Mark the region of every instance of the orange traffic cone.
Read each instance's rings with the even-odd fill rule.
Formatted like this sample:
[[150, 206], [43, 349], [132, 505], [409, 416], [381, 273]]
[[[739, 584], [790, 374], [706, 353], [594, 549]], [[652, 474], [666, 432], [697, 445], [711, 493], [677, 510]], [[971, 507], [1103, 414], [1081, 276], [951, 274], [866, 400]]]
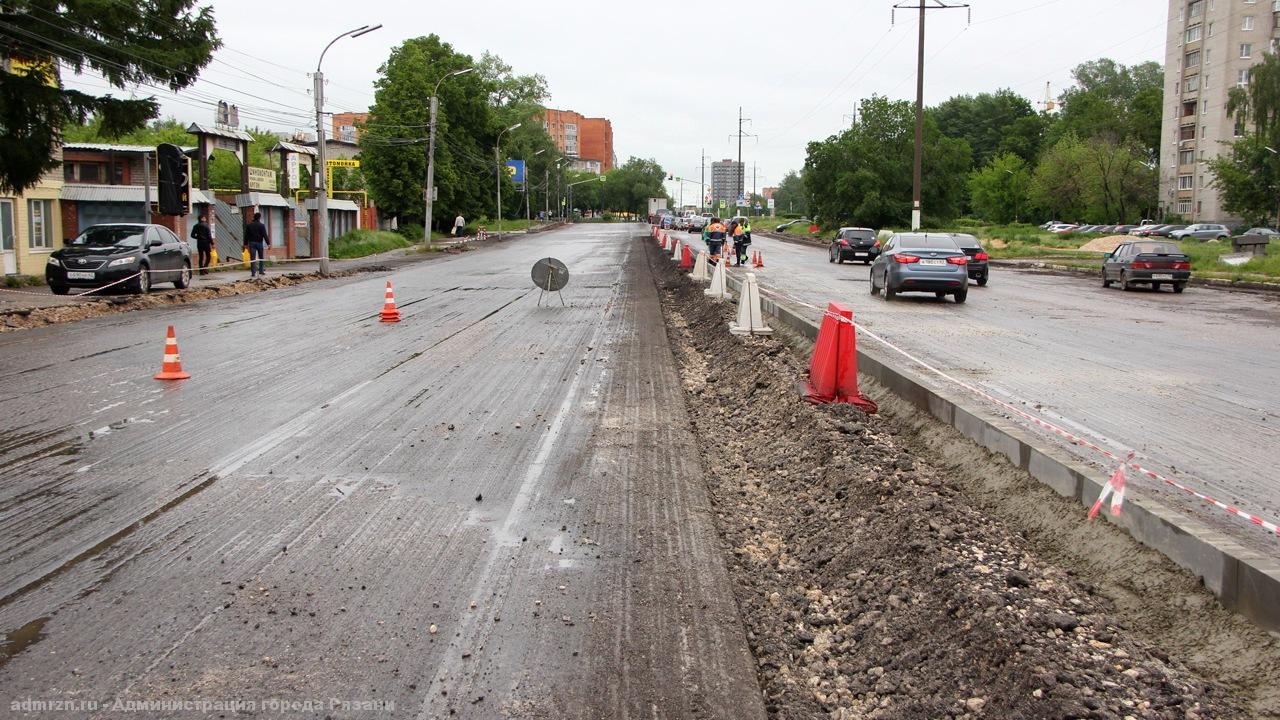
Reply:
[[756, 250], [753, 265], [754, 268], [764, 268], [762, 252]]
[[177, 380], [190, 379], [190, 374], [183, 372], [173, 324], [168, 327], [161, 372], [153, 377], [158, 380]]
[[388, 323], [400, 322], [401, 318], [395, 302], [391, 280], [388, 280], [386, 285], [384, 306], [381, 312], [381, 322]]

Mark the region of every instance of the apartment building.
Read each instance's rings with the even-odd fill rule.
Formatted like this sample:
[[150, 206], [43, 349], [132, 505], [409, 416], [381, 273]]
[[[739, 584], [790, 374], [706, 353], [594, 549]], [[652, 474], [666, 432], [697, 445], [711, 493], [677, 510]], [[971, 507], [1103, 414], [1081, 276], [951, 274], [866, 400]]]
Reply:
[[561, 152], [572, 161], [572, 169], [600, 174], [610, 171], [616, 164], [611, 121], [605, 118], [588, 118], [574, 111], [546, 109], [543, 125]]
[[1232, 87], [1247, 87], [1252, 66], [1261, 61], [1263, 53], [1275, 48], [1280, 0], [1170, 0], [1165, 63], [1165, 100], [1163, 109], [1160, 162], [1160, 205], [1166, 215], [1177, 215], [1194, 222], [1233, 222], [1239, 220], [1225, 211], [1206, 162], [1228, 150], [1227, 146], [1246, 130], [1227, 114], [1227, 96]]
[[712, 213], [718, 212], [722, 210], [731, 210], [737, 206], [737, 198], [744, 193], [744, 179], [743, 170], [744, 164], [730, 159], [712, 162]]

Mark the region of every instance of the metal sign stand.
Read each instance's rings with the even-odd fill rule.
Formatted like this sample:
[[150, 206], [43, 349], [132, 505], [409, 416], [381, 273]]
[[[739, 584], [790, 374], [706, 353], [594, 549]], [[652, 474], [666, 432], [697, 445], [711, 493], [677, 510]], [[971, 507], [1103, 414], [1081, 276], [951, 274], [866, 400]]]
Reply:
[[563, 298], [562, 290], [568, 283], [569, 275], [567, 267], [557, 259], [548, 257], [540, 260], [534, 265], [531, 274], [534, 284], [540, 288], [540, 292], [537, 304], [540, 308], [544, 293], [554, 292], [559, 295], [563, 308], [567, 306]]

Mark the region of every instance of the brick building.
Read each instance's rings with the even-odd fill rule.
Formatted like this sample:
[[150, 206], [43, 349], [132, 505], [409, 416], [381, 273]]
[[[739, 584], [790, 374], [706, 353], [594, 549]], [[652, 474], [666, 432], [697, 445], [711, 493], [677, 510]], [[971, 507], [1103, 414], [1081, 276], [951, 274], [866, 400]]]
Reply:
[[573, 161], [574, 169], [602, 173], [610, 171], [616, 164], [613, 141], [612, 123], [606, 118], [588, 118], [575, 111], [546, 109], [543, 125], [561, 152]]
[[368, 113], [345, 112], [332, 114], [332, 129], [331, 138], [341, 141], [355, 145], [358, 141], [359, 133], [358, 126], [367, 122], [369, 117]]

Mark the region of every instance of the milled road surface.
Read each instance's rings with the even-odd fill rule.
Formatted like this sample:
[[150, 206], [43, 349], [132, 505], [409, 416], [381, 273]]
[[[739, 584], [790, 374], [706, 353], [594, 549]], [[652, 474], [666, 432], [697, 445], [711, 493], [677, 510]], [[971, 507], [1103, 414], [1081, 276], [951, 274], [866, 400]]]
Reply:
[[[756, 236], [751, 249], [763, 251], [766, 268], [755, 272], [764, 292], [817, 320], [822, 312], [797, 304], [796, 300], [823, 308], [833, 299], [853, 307], [857, 319], [876, 333], [943, 370], [1116, 451], [1137, 450], [1142, 463], [1224, 501], [1275, 522], [1280, 521], [1280, 490], [1275, 470], [1280, 463], [1280, 300], [1275, 295], [1190, 288], [1185, 293], [1105, 290], [1092, 278], [993, 267], [988, 287], [971, 286], [964, 306], [926, 294], [902, 294], [890, 302], [869, 295], [868, 268], [860, 263], [830, 264], [825, 248]], [[1190, 497], [1135, 476], [1130, 487], [1156, 493], [1256, 550], [1269, 554], [1280, 552], [1280, 538]], [[1099, 458], [1081, 449], [1081, 458], [1096, 463]], [[1113, 466], [1098, 464], [1108, 475]], [[908, 363], [890, 352], [891, 360]]]
[[[0, 700], [46, 699], [101, 703], [211, 699], [256, 702], [259, 716], [269, 700], [293, 702], [288, 711], [310, 716], [385, 717], [435, 718], [764, 717], [759, 688], [721, 556], [652, 279], [634, 254], [637, 226], [583, 225], [419, 266], [180, 307], [147, 310], [0, 336], [0, 627], [7, 637], [0, 659]], [[565, 260], [573, 276], [563, 298], [539, 298], [528, 269], [547, 254]], [[174, 385], [156, 382], [166, 324], [175, 324], [188, 380]], [[377, 322], [386, 278], [392, 279], [404, 321], [394, 326]], [[188, 711], [160, 705], [149, 716], [188, 716]]]

